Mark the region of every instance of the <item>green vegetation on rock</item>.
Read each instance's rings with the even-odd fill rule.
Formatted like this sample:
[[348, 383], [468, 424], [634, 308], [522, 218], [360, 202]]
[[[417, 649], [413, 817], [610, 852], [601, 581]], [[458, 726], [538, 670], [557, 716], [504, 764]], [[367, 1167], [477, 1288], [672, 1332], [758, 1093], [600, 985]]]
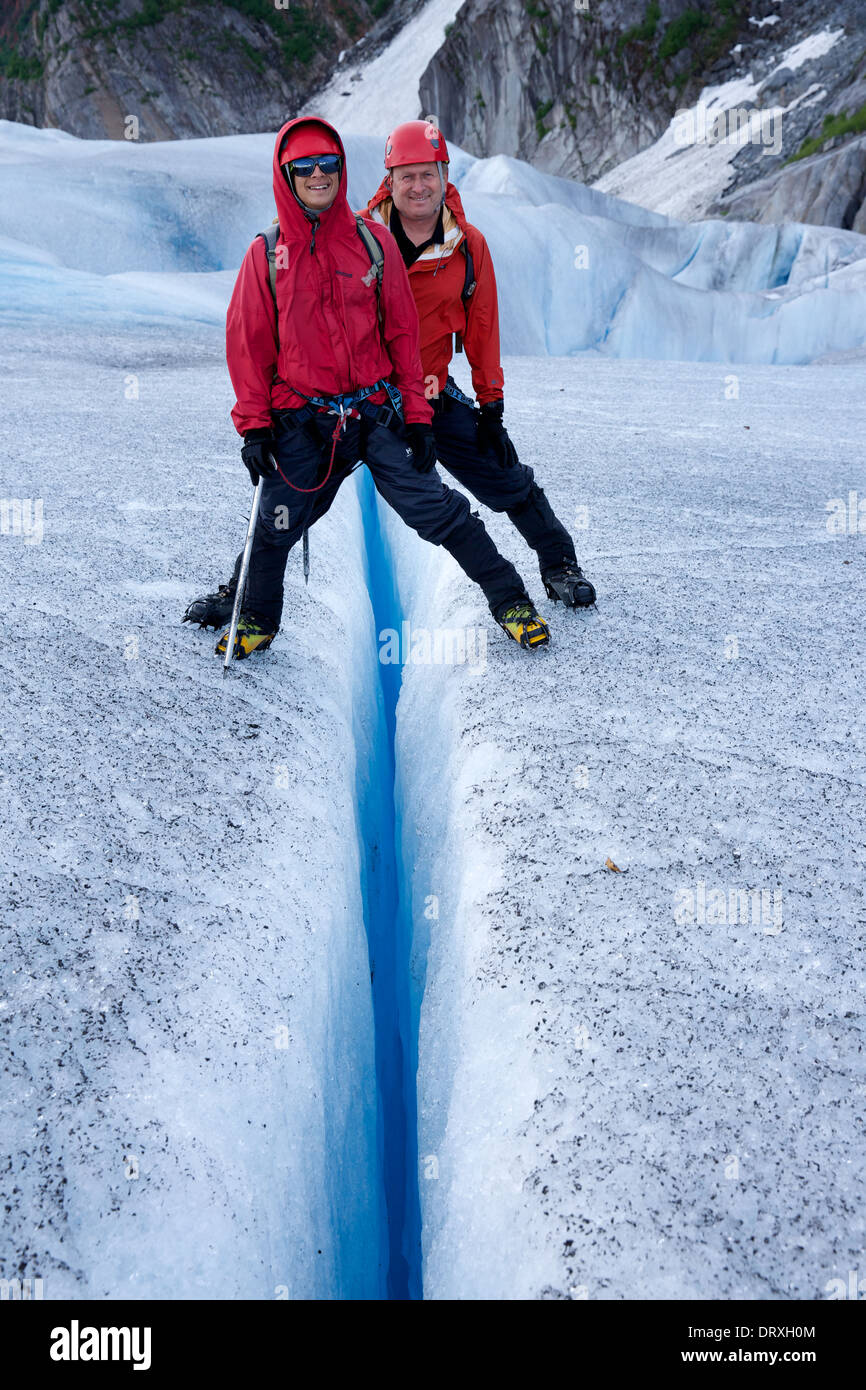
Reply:
[[644, 20], [639, 24], [627, 29], [618, 37], [616, 47], [617, 55], [621, 56], [626, 46], [633, 43], [650, 43], [655, 36], [661, 14], [659, 0], [650, 0], [646, 8]]
[[554, 104], [554, 99], [551, 99], [544, 103], [539, 103], [536, 108], [535, 119], [537, 137], [540, 142], [548, 132], [544, 122], [552, 109]]
[[788, 164], [804, 159], [820, 151], [829, 140], [849, 134], [861, 134], [866, 132], [866, 103], [850, 117], [844, 111], [837, 115], [829, 114], [825, 115], [820, 135], [804, 141], [797, 153], [787, 160]]
[[658, 51], [658, 59], [663, 62], [679, 53], [699, 31], [709, 27], [710, 21], [706, 15], [690, 8], [666, 26]]
[[[747, 6], [747, 0], [715, 0], [711, 13], [691, 7], [665, 25], [660, 32], [661, 10], [657, 0], [652, 0], [646, 7], [643, 21], [622, 32], [616, 41], [615, 54], [622, 69], [628, 49], [630, 71], [637, 75], [649, 69], [658, 82], [670, 81], [680, 91], [691, 78], [700, 74], [729, 48]], [[672, 78], [665, 73], [666, 65], [685, 51], [692, 59]]]
[[35, 81], [41, 78], [44, 73], [44, 64], [38, 56], [24, 56], [6, 44], [0, 44], [0, 77], [10, 80]]
[[[276, 10], [272, 0], [222, 0], [223, 4], [248, 18], [266, 23], [273, 32], [278, 51], [285, 62], [308, 63], [332, 37], [329, 27], [295, 4], [286, 10]], [[206, 7], [208, 0], [139, 0], [140, 8], [128, 17], [107, 23], [102, 18], [84, 31], [82, 37], [89, 40], [108, 37], [117, 32], [133, 33], [160, 24], [172, 14]], [[265, 59], [242, 38], [239, 43], [251, 63], [261, 71]], [[97, 18], [98, 10], [113, 9], [118, 0], [89, 0], [88, 6]], [[230, 32], [220, 51], [224, 51], [239, 38]], [[373, 5], [374, 12], [381, 13], [389, 6], [391, 0], [380, 0], [380, 9]], [[347, 23], [353, 16], [351, 11], [345, 11]]]
[[535, 0], [525, 0], [525, 10], [532, 20], [539, 21], [537, 28], [533, 26], [533, 35], [537, 49], [544, 57], [549, 52], [549, 46], [550, 30], [546, 21], [551, 18], [549, 10]]

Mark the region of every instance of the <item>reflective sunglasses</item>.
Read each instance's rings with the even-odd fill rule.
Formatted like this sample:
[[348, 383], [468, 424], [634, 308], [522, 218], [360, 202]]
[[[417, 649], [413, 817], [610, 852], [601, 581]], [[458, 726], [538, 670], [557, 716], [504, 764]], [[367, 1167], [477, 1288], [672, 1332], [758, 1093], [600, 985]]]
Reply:
[[317, 165], [323, 174], [328, 175], [340, 172], [342, 162], [341, 155], [329, 153], [317, 156], [300, 158], [290, 161], [288, 167], [292, 175], [306, 178], [312, 175]]

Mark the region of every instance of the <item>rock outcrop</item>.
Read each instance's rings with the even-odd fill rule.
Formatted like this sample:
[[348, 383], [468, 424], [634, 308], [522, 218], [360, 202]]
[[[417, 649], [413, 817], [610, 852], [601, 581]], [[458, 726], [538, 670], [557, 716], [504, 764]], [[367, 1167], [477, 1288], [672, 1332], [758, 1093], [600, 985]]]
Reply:
[[146, 140], [271, 130], [296, 111], [327, 77], [341, 52], [359, 41], [374, 39], [378, 22], [392, 27], [418, 0], [243, 0], [208, 3], [199, 0], [14, 0], [0, 22], [0, 117], [37, 125], [59, 127], [78, 136], [120, 138], [127, 132], [130, 116], [137, 120], [137, 138]]
[[549, 172], [571, 176], [590, 182], [655, 140], [690, 92], [697, 92], [706, 69], [733, 46], [746, 20], [748, 5], [738, 0], [585, 0], [467, 0], [421, 83], [422, 105], [438, 114], [447, 132], [473, 154], [504, 153], [526, 159]]
[[841, 147], [786, 166], [767, 178], [743, 185], [739, 190], [714, 204], [711, 213], [731, 216], [736, 219], [767, 223], [781, 223], [794, 220], [819, 225], [835, 226], [866, 234], [866, 137], [860, 137]]
[[780, 113], [781, 146], [773, 153], [746, 143], [732, 159], [728, 183], [718, 201], [700, 209], [697, 215], [726, 213], [761, 220], [828, 221], [831, 225], [862, 226], [863, 208], [860, 138], [866, 131], [866, 4], [859, 0], [623, 0], [522, 0], [466, 0], [444, 43], [421, 79], [422, 105], [438, 114], [448, 135], [473, 153], [518, 155], [545, 170], [591, 183], [657, 141], [678, 111], [695, 105], [704, 89], [725, 87], [743, 107]]

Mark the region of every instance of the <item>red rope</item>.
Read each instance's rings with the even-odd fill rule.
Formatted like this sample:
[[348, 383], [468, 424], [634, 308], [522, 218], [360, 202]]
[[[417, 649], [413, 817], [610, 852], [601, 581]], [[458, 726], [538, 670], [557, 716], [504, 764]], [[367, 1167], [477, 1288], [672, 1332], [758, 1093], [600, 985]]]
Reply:
[[331, 475], [340, 434], [344, 424], [345, 416], [341, 415], [338, 419], [332, 438], [332, 445], [331, 454], [326, 475], [322, 482], [314, 487], [307, 489], [299, 487], [290, 481], [283, 472], [275, 456], [274, 461], [280, 475], [290, 488], [301, 493], [315, 493], [325, 486]]

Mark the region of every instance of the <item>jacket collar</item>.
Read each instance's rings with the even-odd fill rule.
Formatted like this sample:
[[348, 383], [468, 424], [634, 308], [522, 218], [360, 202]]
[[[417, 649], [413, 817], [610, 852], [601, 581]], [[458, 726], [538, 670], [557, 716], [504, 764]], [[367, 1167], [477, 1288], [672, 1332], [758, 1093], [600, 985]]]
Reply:
[[[417, 259], [414, 264], [418, 265], [432, 261], [439, 261], [453, 253], [464, 239], [468, 225], [460, 196], [455, 186], [449, 182], [446, 189], [446, 195], [443, 210], [444, 243], [430, 245]], [[388, 227], [393, 209], [393, 198], [384, 179], [369, 205], [370, 213]]]

